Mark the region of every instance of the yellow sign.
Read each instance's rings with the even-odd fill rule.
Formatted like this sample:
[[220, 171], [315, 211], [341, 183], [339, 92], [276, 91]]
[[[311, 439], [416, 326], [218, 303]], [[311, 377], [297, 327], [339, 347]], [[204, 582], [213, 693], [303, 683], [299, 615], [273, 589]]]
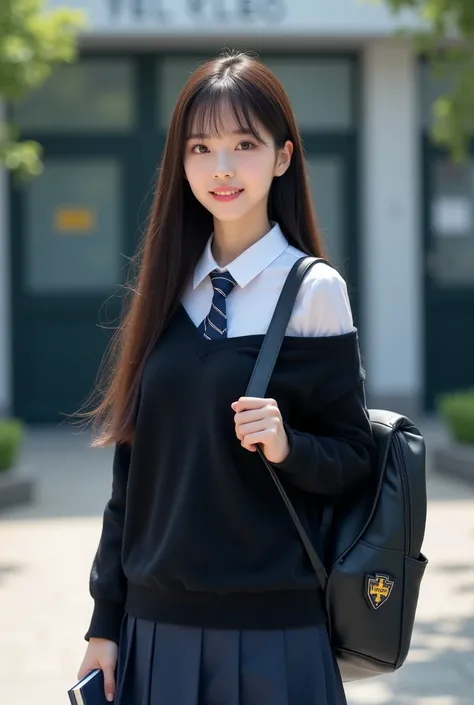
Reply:
[[89, 233], [95, 229], [96, 223], [96, 214], [92, 209], [84, 207], [59, 207], [54, 214], [54, 229], [59, 232], [64, 233]]

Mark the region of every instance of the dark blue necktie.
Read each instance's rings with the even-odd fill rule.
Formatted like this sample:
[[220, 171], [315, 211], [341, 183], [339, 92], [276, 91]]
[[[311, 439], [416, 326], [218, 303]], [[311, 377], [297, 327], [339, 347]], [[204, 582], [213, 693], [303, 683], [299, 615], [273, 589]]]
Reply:
[[227, 337], [227, 324], [226, 299], [233, 289], [236, 283], [231, 274], [227, 271], [214, 270], [210, 274], [211, 281], [214, 292], [210, 311], [208, 315], [200, 325], [199, 328], [207, 340], [218, 339]]

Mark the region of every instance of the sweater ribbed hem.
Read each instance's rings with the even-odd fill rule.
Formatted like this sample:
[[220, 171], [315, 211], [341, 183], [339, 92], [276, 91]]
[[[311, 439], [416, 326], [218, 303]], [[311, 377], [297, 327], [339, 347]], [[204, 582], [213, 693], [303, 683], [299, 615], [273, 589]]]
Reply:
[[[287, 424], [283, 424], [286, 431], [289, 445], [289, 452], [286, 458], [281, 463], [271, 463], [275, 468], [286, 474], [296, 474], [306, 467], [311, 456], [311, 444], [307, 434], [301, 434], [293, 430]], [[315, 460], [314, 464], [317, 468], [317, 461]]]
[[321, 592], [317, 589], [309, 590], [274, 591], [254, 593], [243, 593], [223, 594], [183, 591], [171, 591], [155, 586], [151, 589], [138, 586], [129, 583], [125, 611], [133, 617], [151, 621], [206, 628], [225, 629], [284, 629], [317, 625], [326, 621]]
[[90, 638], [101, 638], [111, 640], [118, 644], [122, 620], [124, 615], [124, 609], [123, 604], [117, 603], [111, 600], [103, 599], [96, 599], [90, 625], [88, 630], [84, 637], [88, 642]]

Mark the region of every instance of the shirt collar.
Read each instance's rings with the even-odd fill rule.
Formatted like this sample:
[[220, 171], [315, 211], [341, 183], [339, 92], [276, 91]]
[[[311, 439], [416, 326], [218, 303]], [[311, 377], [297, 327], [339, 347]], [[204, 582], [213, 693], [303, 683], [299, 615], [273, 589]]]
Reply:
[[[270, 231], [231, 262], [225, 268], [232, 276], [240, 287], [244, 287], [266, 268], [286, 250], [288, 243], [278, 224], [274, 224]], [[214, 269], [219, 268], [212, 254], [212, 243], [213, 237], [212, 234], [207, 243], [204, 251], [195, 269], [193, 280], [193, 288], [196, 289], [199, 285]]]

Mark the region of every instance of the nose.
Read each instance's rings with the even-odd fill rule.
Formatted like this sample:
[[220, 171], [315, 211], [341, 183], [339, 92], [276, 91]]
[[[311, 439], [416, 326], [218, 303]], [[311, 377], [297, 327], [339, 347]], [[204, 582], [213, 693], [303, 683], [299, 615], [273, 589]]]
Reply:
[[232, 165], [231, 160], [225, 152], [220, 152], [217, 156], [215, 168], [215, 179], [229, 179], [234, 177], [234, 169]]

